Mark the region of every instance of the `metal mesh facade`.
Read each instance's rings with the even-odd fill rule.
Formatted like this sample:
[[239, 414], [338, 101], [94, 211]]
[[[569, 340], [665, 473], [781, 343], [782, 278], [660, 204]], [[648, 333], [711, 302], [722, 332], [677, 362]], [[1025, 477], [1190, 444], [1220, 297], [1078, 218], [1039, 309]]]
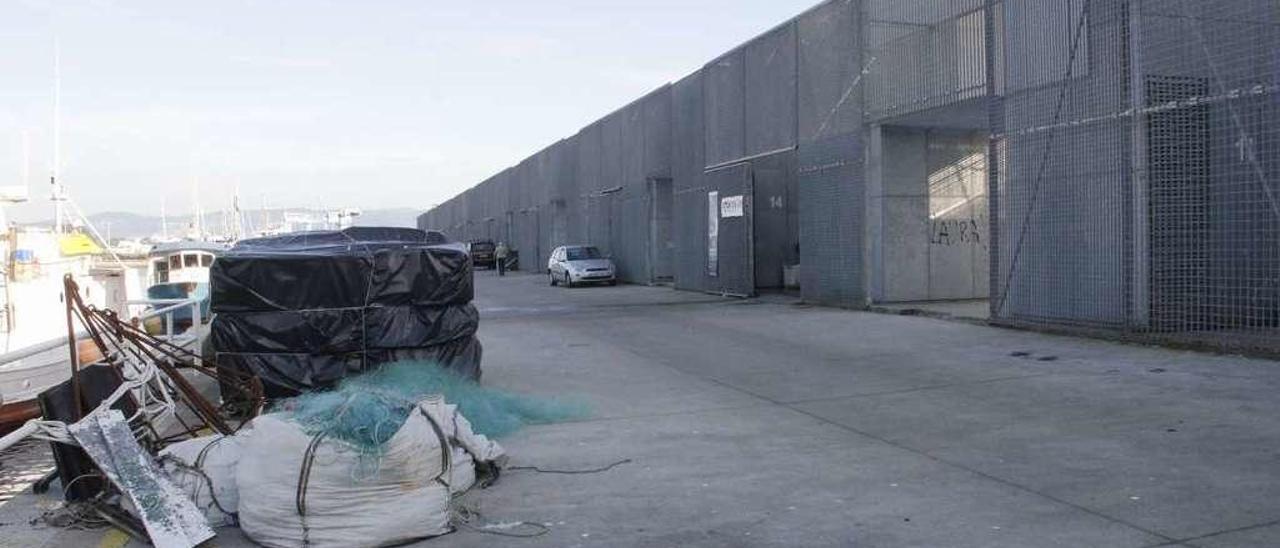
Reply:
[[[1280, 57], [1280, 7], [1274, 3], [1231, 1], [1208, 5], [1193, 2], [1144, 2], [1135, 56], [1144, 118], [1137, 152], [1146, 156], [1139, 178], [1145, 179], [1149, 199], [1150, 328], [1160, 331], [1194, 332], [1228, 330], [1280, 337], [1280, 92], [1277, 64]], [[1172, 103], [1181, 107], [1156, 110]]]
[[[864, 10], [865, 68], [867, 72], [866, 107], [868, 118], [873, 120], [936, 108], [964, 100], [981, 97], [986, 94], [984, 0], [913, 1], [887, 0], [867, 0]], [[1068, 1], [1046, 2], [1038, 1], [1017, 2], [1024, 5], [1062, 3]]]
[[[1280, 94], [1276, 52], [1280, 50], [1280, 10], [1274, 2], [1239, 0], [1204, 2], [1173, 0], [1076, 0], [1051, 33], [1016, 32], [1039, 14], [999, 1], [991, 13], [1006, 31], [992, 36], [1003, 52], [992, 60], [999, 72], [993, 83], [1002, 99], [992, 103], [994, 157], [998, 170], [991, 183], [998, 222], [999, 252], [993, 259], [993, 317], [1016, 322], [1114, 327], [1169, 338], [1216, 341], [1245, 346], [1275, 346], [1280, 334]], [[1018, 51], [1037, 52], [1042, 63], [1031, 64]]]
[[788, 23], [746, 45], [743, 55], [745, 68], [743, 77], [744, 97], [744, 152], [748, 157], [794, 147], [796, 142], [797, 86], [797, 38], [795, 25]]
[[745, 155], [745, 126], [746, 110], [744, 85], [745, 81], [745, 67], [743, 52], [740, 48], [709, 64], [703, 69], [704, 123], [705, 160], [708, 167], [742, 159]]
[[798, 142], [802, 145], [832, 136], [858, 131], [862, 123], [863, 68], [859, 28], [860, 4], [852, 2], [828, 2], [803, 15], [796, 21], [798, 50], [797, 55], [797, 106]]
[[[645, 282], [672, 278], [679, 289], [746, 294], [779, 286], [782, 271], [798, 265], [805, 300], [856, 307], [892, 297], [989, 298], [992, 320], [1009, 324], [1097, 328], [1132, 334], [1258, 347], [1280, 344], [1280, 238], [1280, 4], [1265, 0], [830, 0], [723, 55], [693, 74], [638, 100], [421, 216], [423, 228], [443, 228], [460, 239], [507, 237], [542, 261], [555, 245], [590, 243], [613, 255], [626, 281]], [[741, 195], [749, 207], [743, 218], [721, 218], [712, 200]], [[900, 291], [888, 278], [919, 284], [921, 291]]]
[[795, 225], [801, 295], [808, 301], [841, 306], [863, 306], [867, 303], [864, 279], [863, 221], [866, 205], [860, 137], [864, 122], [864, 102], [870, 69], [862, 45], [866, 35], [864, 10], [868, 8], [863, 2], [828, 2], [801, 16], [797, 21], [797, 108], [798, 146], [795, 163], [797, 184], [792, 192], [797, 210]]
[[750, 161], [753, 226], [752, 236], [754, 248], [753, 261], [755, 287], [764, 290], [784, 288], [786, 268], [799, 263], [798, 236], [799, 212], [798, 184], [795, 151], [788, 151], [761, 157]]
[[705, 183], [703, 179], [705, 163], [704, 135], [705, 105], [703, 94], [703, 72], [698, 72], [673, 84], [672, 159], [672, 171], [674, 192], [675, 286], [687, 290], [703, 290], [707, 288], [706, 261], [707, 263], [706, 232], [708, 226]]
[[[739, 213], [722, 214], [717, 222], [714, 256], [708, 255], [710, 277], [707, 289], [713, 292], [731, 295], [747, 296], [754, 294], [753, 241], [751, 170], [749, 164], [738, 164], [706, 173], [704, 177], [708, 185], [708, 192], [714, 192], [719, 200], [739, 200], [743, 205]], [[706, 206], [709, 211], [717, 206], [717, 200], [713, 200]]]
[[799, 206], [802, 216], [799, 226], [801, 291], [806, 300], [842, 305], [859, 306], [865, 303], [862, 254], [863, 220], [862, 148], [854, 133], [822, 140], [800, 149], [798, 161], [799, 187]]

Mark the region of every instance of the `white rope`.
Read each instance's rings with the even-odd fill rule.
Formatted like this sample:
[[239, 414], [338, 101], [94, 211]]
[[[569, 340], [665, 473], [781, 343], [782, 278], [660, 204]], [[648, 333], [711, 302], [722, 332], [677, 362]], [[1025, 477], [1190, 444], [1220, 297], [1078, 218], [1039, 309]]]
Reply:
[[[169, 422], [176, 414], [176, 403], [173, 396], [173, 389], [167, 386], [158, 368], [150, 362], [139, 359], [130, 353], [125, 353], [122, 370], [124, 381], [115, 391], [84, 417], [85, 419], [106, 413], [127, 394], [131, 394], [137, 406], [137, 411], [126, 419], [128, 423], [140, 418], [145, 422], [154, 426], [161, 427]], [[26, 424], [36, 428], [29, 436], [33, 438], [72, 445], [78, 445], [69, 432], [69, 426], [66, 422], [34, 419]]]

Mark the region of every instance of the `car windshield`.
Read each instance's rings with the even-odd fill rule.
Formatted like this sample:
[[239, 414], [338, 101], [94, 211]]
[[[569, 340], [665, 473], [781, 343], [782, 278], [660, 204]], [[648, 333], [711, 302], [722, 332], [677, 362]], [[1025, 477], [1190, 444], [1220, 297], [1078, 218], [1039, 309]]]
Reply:
[[496, 246], [492, 243], [483, 242], [473, 243], [471, 247], [473, 251], [493, 251]]
[[567, 260], [573, 261], [576, 260], [581, 260], [598, 259], [602, 257], [598, 249], [594, 247], [577, 247], [575, 248], [566, 248]]

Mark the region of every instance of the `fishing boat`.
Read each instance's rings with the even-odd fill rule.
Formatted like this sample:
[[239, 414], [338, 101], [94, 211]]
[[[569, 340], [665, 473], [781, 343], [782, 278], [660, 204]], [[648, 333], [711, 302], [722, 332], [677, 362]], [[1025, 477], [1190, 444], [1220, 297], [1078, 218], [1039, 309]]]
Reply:
[[[63, 282], [64, 276], [71, 276], [80, 282], [81, 298], [97, 307], [129, 314], [129, 298], [142, 296], [142, 269], [128, 264], [104, 261], [103, 249], [90, 235], [75, 229], [59, 232], [52, 228], [8, 226], [0, 246], [0, 255], [6, 259], [0, 269], [0, 349], [0, 430], [5, 430], [7, 426], [40, 415], [34, 399], [42, 391], [65, 380], [70, 375], [68, 339]], [[79, 353], [85, 363], [92, 362], [94, 357], [87, 347]]]
[[146, 299], [156, 302], [149, 310], [154, 310], [169, 304], [193, 300], [199, 302], [199, 306], [177, 310], [164, 317], [153, 317], [145, 326], [150, 333], [158, 334], [165, 330], [184, 329], [194, 326], [198, 328], [209, 320], [209, 287], [210, 269], [217, 256], [228, 248], [226, 244], [204, 240], [185, 240], [156, 244], [149, 253], [148, 259]]
[[147, 264], [142, 261], [126, 261], [115, 254], [71, 198], [59, 175], [59, 145], [60, 76], [55, 52], [53, 140], [48, 199], [53, 208], [53, 221], [45, 226], [29, 226], [10, 222], [7, 208], [31, 200], [31, 181], [28, 139], [22, 134], [22, 166], [16, 184], [0, 186], [0, 299], [0, 431], [11, 429], [27, 419], [41, 416], [35, 397], [71, 377], [73, 356], [77, 367], [100, 359], [82, 334], [70, 333], [64, 281], [68, 275], [76, 280], [82, 301], [99, 309], [110, 309], [127, 318], [146, 310], [145, 296]]

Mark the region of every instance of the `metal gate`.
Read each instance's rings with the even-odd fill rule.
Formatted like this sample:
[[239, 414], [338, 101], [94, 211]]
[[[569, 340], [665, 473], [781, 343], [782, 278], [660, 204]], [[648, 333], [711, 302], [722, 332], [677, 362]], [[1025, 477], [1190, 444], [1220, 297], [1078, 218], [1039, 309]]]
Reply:
[[708, 196], [719, 201], [715, 219], [716, 244], [714, 248], [715, 268], [711, 271], [709, 288], [711, 292], [737, 296], [752, 296], [755, 292], [754, 271], [752, 186], [750, 165], [744, 163], [707, 172]]

